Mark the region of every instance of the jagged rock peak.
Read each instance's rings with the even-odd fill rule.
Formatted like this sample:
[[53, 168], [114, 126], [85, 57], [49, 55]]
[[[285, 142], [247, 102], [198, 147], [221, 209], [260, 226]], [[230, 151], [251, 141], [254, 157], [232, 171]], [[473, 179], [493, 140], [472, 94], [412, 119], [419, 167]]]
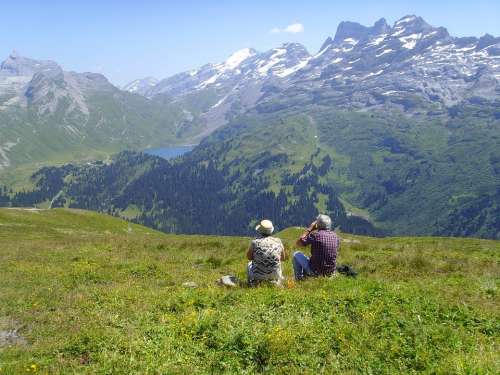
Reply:
[[374, 33], [381, 34], [388, 32], [391, 28], [387, 22], [385, 18], [382, 18], [375, 22], [375, 23], [372, 28]]
[[303, 50], [307, 51], [306, 47], [303, 45], [299, 43], [286, 42], [281, 45], [281, 49], [282, 48], [289, 50]]
[[478, 45], [478, 49], [480, 49], [491, 46], [492, 45], [500, 43], [500, 37], [496, 38], [492, 35], [487, 33], [488, 34], [486, 34], [479, 38]]
[[245, 48], [235, 52], [231, 55], [225, 60], [224, 64], [227, 69], [233, 69], [240, 65], [243, 61], [256, 54], [256, 51], [252, 48]]
[[298, 57], [309, 56], [309, 53], [305, 46], [299, 43], [283, 43], [282, 45], [269, 51], [269, 52], [273, 53], [276, 51], [285, 50], [287, 55], [290, 56], [296, 56]]
[[356, 22], [346, 21], [341, 22], [338, 27], [335, 36], [333, 40], [334, 43], [340, 43], [346, 39], [351, 38], [355, 40], [359, 40], [364, 39], [371, 36], [381, 34], [387, 32], [390, 28], [385, 19], [381, 17], [374, 25], [370, 27], [364, 26]]
[[395, 22], [394, 26], [404, 25], [419, 24], [423, 24], [428, 25], [423, 18], [415, 15], [406, 15], [401, 18]]
[[158, 78], [153, 77], [150, 76], [135, 80], [131, 82], [130, 82], [120, 88], [123, 90], [144, 95], [147, 91], [148, 90], [159, 82]]
[[333, 39], [330, 37], [328, 37], [324, 42], [320, 48], [319, 52], [323, 50], [333, 43]]
[[410, 30], [413, 32], [420, 32], [428, 30], [434, 28], [429, 24], [421, 17], [413, 15], [407, 15], [396, 21], [393, 27], [395, 31], [403, 29]]
[[3, 74], [12, 75], [31, 76], [37, 72], [44, 70], [60, 69], [59, 65], [53, 61], [47, 60], [37, 60], [21, 56], [16, 50], [13, 50], [7, 58], [1, 63], [0, 68], [0, 72]]

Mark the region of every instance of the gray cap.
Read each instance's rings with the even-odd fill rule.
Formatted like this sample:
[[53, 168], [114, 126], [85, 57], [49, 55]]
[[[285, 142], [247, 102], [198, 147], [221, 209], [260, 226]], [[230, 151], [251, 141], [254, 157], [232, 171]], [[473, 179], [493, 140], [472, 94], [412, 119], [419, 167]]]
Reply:
[[316, 220], [317, 222], [317, 228], [320, 229], [331, 229], [331, 225], [332, 223], [331, 218], [327, 215], [323, 214], [319, 214]]

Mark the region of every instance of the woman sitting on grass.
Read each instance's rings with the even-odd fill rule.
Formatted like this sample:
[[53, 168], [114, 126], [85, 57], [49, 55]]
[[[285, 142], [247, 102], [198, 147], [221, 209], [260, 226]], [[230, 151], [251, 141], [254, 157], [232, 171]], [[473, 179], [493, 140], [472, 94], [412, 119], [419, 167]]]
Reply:
[[251, 287], [262, 281], [268, 281], [280, 285], [283, 279], [282, 272], [281, 263], [285, 258], [285, 252], [281, 239], [271, 236], [274, 230], [272, 222], [268, 220], [263, 220], [255, 228], [259, 235], [259, 237], [253, 240], [247, 252], [247, 257], [250, 261], [247, 266], [248, 282]]

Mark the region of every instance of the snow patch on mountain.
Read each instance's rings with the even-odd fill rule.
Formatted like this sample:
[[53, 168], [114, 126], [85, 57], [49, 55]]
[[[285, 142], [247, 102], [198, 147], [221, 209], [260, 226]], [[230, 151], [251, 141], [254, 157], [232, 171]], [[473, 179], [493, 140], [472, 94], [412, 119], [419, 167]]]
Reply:
[[365, 76], [365, 78], [369, 78], [370, 77], [379, 75], [383, 73], [383, 70], [378, 70], [380, 71], [374, 72], [376, 73], [372, 72]]
[[394, 37], [398, 36], [402, 34], [407, 30], [403, 29], [400, 29], [400, 30], [393, 33], [392, 34], [393, 38]]
[[367, 46], [377, 46], [383, 42], [386, 39], [387, 35], [387, 34], [383, 34], [373, 39], [371, 42], [367, 43]]
[[255, 54], [255, 50], [248, 48], [244, 48], [234, 53], [223, 63], [218, 65], [217, 68], [220, 72], [228, 71], [229, 70], [233, 70], [239, 66], [243, 62], [247, 59]]
[[293, 66], [290, 68], [285, 69], [280, 72], [276, 73], [277, 76], [282, 77], [282, 78], [290, 75], [298, 71], [307, 65], [311, 58], [309, 57], [298, 63], [297, 65]]
[[404, 48], [409, 49], [413, 49], [417, 44], [418, 40], [422, 37], [422, 33], [415, 33], [417, 34], [412, 34], [404, 37], [400, 37], [399, 40], [403, 43], [402, 46]]
[[344, 39], [344, 42], [352, 45], [355, 45], [359, 43], [359, 41], [352, 38], [348, 38]]
[[206, 80], [200, 83], [197, 87], [199, 89], [207, 87], [207, 86], [212, 84], [215, 83], [220, 76], [220, 74], [215, 74]]
[[269, 60], [265, 60], [260, 62], [257, 70], [259, 74], [264, 75], [268, 74], [269, 69], [283, 60], [282, 56], [286, 55], [287, 50], [279, 48], [274, 50], [275, 51], [272, 55]]
[[468, 47], [457, 49], [455, 49], [455, 52], [467, 52], [475, 49], [477, 47], [473, 46], [470, 46], [472, 47]]
[[384, 55], [388, 53], [390, 53], [394, 50], [389, 48], [388, 48], [377, 54], [376, 53], [376, 57], [379, 57]]
[[20, 142], [20, 138], [16, 138], [18, 139], [14, 142], [6, 142], [2, 145], [0, 145], [0, 170], [8, 167], [12, 164], [7, 154], [10, 150]]
[[211, 107], [213, 109], [218, 107], [224, 103], [228, 97], [228, 95], [227, 95], [223, 97], [218, 101], [218, 102]]
[[148, 90], [152, 87], [153, 87], [159, 82], [157, 78], [151, 77], [145, 77], [147, 78], [137, 79], [125, 85], [121, 88], [122, 90], [143, 95]]
[[402, 26], [400, 25], [405, 24], [414, 21], [417, 17], [413, 15], [409, 15], [411, 16], [406, 16], [397, 21], [396, 21], [395, 25], [398, 26]]
[[437, 34], [439, 32], [437, 31], [433, 31], [429, 33], [428, 33], [423, 36], [424, 40], [426, 38], [429, 38]]

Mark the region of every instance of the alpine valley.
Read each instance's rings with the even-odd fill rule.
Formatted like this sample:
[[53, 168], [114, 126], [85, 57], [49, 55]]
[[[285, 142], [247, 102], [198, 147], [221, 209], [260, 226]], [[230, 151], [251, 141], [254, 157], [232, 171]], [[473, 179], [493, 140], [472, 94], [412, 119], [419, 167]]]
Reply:
[[[76, 207], [111, 213], [161, 230], [186, 233], [247, 234], [256, 219], [267, 217], [281, 227], [304, 224], [318, 212], [328, 212], [343, 231], [366, 234], [469, 236], [500, 239], [500, 39], [487, 34], [482, 37], [452, 37], [444, 27], [433, 27], [417, 16], [405, 16], [390, 27], [383, 18], [369, 28], [353, 22], [341, 22], [334, 37], [328, 37], [318, 52], [312, 56], [301, 44], [289, 43], [262, 53], [249, 48], [238, 51], [221, 63], [208, 65], [158, 81], [151, 77], [117, 88], [99, 74], [66, 72], [54, 62], [28, 59], [14, 53], [2, 63], [0, 71], [0, 170], [0, 174], [36, 161], [48, 164], [32, 175], [32, 188], [16, 191], [7, 187], [0, 190], [0, 201], [5, 206]], [[194, 150], [172, 161], [139, 153], [144, 148], [198, 143]], [[50, 166], [52, 160], [71, 162], [62, 166]], [[74, 162], [81, 159], [94, 160], [87, 163]]]

